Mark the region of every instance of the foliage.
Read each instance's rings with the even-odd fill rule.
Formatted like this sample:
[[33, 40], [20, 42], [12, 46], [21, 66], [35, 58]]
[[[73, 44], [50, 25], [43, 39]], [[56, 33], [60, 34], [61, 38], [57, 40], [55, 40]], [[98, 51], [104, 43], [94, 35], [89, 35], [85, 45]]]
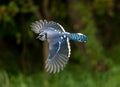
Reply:
[[[108, 72], [102, 73], [98, 72], [94, 73], [87, 71], [89, 72], [83, 71], [85, 70], [78, 72], [71, 72], [66, 70], [60, 73], [55, 75], [56, 74], [49, 74], [41, 72], [42, 73], [37, 73], [33, 75], [29, 76], [24, 76], [21, 74], [16, 75], [18, 76], [13, 76], [9, 77], [5, 75], [7, 75], [5, 71], [3, 72], [1, 72], [0, 78], [2, 78], [2, 80], [0, 80], [0, 84], [1, 82], [3, 83], [1, 84], [0, 85], [2, 87], [62, 87], [60, 86], [65, 87], [67, 86], [72, 87], [97, 87], [95, 86], [100, 87], [118, 87], [120, 84], [119, 82], [120, 78], [120, 67], [116, 66], [112, 67]], [[4, 84], [3, 82], [4, 80]]]

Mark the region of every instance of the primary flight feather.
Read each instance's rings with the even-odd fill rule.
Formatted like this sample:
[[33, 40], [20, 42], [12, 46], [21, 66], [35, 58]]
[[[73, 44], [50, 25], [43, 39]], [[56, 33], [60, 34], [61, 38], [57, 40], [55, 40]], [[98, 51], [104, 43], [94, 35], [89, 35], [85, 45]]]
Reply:
[[49, 44], [49, 50], [48, 57], [45, 63], [45, 68], [47, 72], [54, 73], [58, 72], [64, 68], [68, 61], [70, 56], [70, 52], [71, 52], [69, 40], [75, 40], [81, 42], [86, 42], [87, 38], [86, 36], [80, 33], [70, 33], [66, 32], [62, 26], [58, 23], [51, 21], [43, 20], [39, 20], [41, 21], [37, 21], [31, 24], [31, 28], [33, 32], [34, 31], [37, 35], [38, 33], [38, 37], [35, 38], [42, 40], [40, 41], [43, 41], [47, 40]]

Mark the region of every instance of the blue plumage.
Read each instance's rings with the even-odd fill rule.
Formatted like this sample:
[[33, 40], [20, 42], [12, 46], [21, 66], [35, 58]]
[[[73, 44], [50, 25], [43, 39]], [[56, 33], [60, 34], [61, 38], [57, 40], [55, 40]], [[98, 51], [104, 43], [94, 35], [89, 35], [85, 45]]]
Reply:
[[87, 37], [84, 35], [80, 33], [71, 33], [65, 32], [64, 28], [58, 23], [52, 21], [40, 20], [41, 21], [37, 21], [33, 23], [32, 23], [31, 27], [32, 29], [35, 33], [39, 34], [37, 38], [43, 41], [47, 40], [49, 43], [49, 50], [48, 57], [45, 63], [45, 67], [46, 71], [52, 73], [52, 72], [54, 73], [58, 72], [64, 68], [68, 61], [70, 56], [70, 52], [71, 52], [69, 40], [75, 40], [81, 42], [85, 42], [87, 41]]
[[87, 37], [84, 35], [80, 33], [70, 33], [72, 34], [67, 34], [67, 36], [70, 40], [74, 40], [82, 42], [86, 42], [87, 41]]

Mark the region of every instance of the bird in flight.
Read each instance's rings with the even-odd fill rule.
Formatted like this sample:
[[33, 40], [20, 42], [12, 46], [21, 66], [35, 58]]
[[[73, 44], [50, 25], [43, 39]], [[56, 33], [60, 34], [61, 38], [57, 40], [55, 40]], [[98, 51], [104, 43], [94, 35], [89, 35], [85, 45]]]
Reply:
[[61, 71], [59, 70], [63, 70], [63, 69], [67, 63], [69, 59], [71, 52], [69, 40], [73, 40], [81, 42], [85, 42], [87, 41], [87, 37], [81, 33], [72, 33], [66, 32], [62, 26], [60, 24], [53, 21], [41, 20], [33, 22], [31, 25], [30, 24], [32, 31], [33, 31], [37, 34], [39, 35], [35, 38], [40, 40], [43, 41], [48, 41], [49, 45], [49, 50], [48, 57], [45, 62], [45, 70], [50, 73], [56, 73]]

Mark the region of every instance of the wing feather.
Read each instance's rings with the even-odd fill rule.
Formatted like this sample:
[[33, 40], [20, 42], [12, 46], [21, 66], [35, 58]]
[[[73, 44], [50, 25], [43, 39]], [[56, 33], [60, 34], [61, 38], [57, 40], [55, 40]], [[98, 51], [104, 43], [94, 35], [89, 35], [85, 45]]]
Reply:
[[54, 22], [54, 21], [40, 20], [39, 21], [33, 22], [30, 26], [32, 30], [33, 31], [38, 34], [42, 31], [49, 29], [59, 32], [65, 32], [64, 28], [58, 23]]
[[69, 59], [70, 53], [70, 48], [68, 38], [65, 38], [55, 44], [54, 45], [52, 44], [48, 45], [50, 46], [49, 49], [50, 47], [48, 59], [46, 61], [45, 66], [46, 64], [45, 69], [48, 71], [46, 72], [53, 73], [51, 72], [55, 73], [61, 71], [59, 70], [63, 70], [63, 69], [67, 63]]

